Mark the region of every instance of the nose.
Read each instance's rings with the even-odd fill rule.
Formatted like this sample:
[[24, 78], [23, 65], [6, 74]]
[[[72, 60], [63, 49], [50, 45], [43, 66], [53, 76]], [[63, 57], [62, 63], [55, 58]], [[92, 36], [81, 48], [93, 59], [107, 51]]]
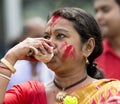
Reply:
[[53, 42], [54, 47], [53, 45], [53, 49], [56, 49], [57, 47], [58, 46], [54, 43]]
[[52, 37], [49, 39], [52, 44], [54, 50], [55, 48], [56, 50], [57, 45]]
[[101, 21], [103, 18], [103, 13], [99, 11], [99, 13], [98, 11], [95, 15], [95, 18], [97, 22]]

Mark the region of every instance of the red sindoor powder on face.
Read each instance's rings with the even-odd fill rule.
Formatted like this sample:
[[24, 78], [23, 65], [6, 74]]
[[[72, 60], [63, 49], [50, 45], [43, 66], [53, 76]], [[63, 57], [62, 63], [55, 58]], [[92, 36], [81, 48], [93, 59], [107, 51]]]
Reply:
[[57, 21], [60, 16], [58, 15], [56, 15], [52, 17], [49, 24], [51, 26]]
[[70, 46], [67, 46], [62, 56], [62, 59], [64, 62], [67, 58], [71, 57], [75, 57], [76, 52], [75, 51], [75, 50], [72, 45], [68, 45]]

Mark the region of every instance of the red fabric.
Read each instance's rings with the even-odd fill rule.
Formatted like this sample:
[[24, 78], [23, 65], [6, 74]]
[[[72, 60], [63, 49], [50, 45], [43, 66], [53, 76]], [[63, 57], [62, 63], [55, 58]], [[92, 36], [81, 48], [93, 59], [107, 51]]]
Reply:
[[98, 65], [98, 67], [104, 71], [106, 79], [107, 78], [115, 78], [120, 80], [120, 58], [114, 51], [109, 44], [109, 40], [107, 39], [106, 38], [103, 42], [103, 44], [104, 50], [101, 56], [96, 59], [96, 61]]
[[5, 99], [3, 104], [47, 104], [46, 98], [46, 94], [45, 91], [44, 86], [43, 84], [39, 82], [29, 81], [30, 82], [22, 83], [24, 84], [14, 86], [14, 87], [6, 92]]

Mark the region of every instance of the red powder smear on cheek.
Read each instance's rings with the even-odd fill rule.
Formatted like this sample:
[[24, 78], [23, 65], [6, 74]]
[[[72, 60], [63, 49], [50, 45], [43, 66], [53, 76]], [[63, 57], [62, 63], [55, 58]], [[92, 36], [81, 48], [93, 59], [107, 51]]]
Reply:
[[65, 50], [63, 56], [62, 54], [62, 59], [64, 62], [67, 58], [71, 57], [75, 57], [76, 52], [75, 51], [75, 50], [72, 45], [68, 45], [70, 46], [67, 46]]

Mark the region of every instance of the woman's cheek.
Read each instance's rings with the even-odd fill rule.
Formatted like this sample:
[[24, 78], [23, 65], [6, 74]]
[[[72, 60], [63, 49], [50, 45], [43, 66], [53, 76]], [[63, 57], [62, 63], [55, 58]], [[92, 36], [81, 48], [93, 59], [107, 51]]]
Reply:
[[76, 55], [76, 53], [75, 48], [71, 45], [67, 44], [67, 42], [65, 42], [61, 45], [60, 50], [62, 54], [62, 58], [61, 56], [62, 60], [62, 61], [66, 61], [68, 59], [75, 59]]

